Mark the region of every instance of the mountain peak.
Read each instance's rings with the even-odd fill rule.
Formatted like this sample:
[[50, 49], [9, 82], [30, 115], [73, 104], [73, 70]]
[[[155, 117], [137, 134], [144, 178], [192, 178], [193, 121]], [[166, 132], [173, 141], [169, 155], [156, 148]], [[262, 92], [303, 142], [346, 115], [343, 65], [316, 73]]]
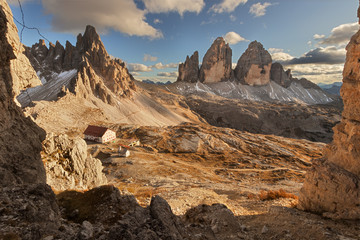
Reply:
[[272, 58], [268, 51], [264, 49], [263, 45], [260, 42], [254, 41], [249, 44], [247, 49], [244, 53], [239, 59], [237, 65], [235, 69], [235, 76], [241, 83], [251, 85], [267, 85], [270, 81], [270, 71], [272, 63]]

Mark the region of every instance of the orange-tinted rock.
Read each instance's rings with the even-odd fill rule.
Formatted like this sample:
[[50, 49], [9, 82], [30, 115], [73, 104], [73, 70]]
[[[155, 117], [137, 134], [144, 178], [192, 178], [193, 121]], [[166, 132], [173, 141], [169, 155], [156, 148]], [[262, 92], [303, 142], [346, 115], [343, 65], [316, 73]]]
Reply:
[[272, 60], [271, 56], [268, 51], [266, 51], [261, 43], [255, 41], [250, 43], [248, 48], [238, 61], [237, 65], [235, 69], [235, 76], [240, 83], [249, 85], [254, 86], [260, 86], [268, 84], [270, 81], [270, 72], [272, 64]]
[[218, 37], [213, 43], [205, 55], [203, 59], [202, 65], [200, 69], [200, 81], [204, 83], [211, 83], [224, 81], [229, 80], [233, 77], [232, 62], [232, 51], [228, 43], [227, 45], [222, 37]]
[[320, 161], [314, 161], [314, 165], [307, 175], [304, 185], [301, 191], [299, 207], [303, 209], [321, 213], [329, 217], [348, 219], [360, 219], [360, 99], [360, 31], [353, 36], [347, 47], [347, 55], [343, 73], [343, 85], [341, 89], [341, 93], [344, 103], [344, 109], [341, 122], [334, 129], [334, 141], [325, 149], [325, 159]]

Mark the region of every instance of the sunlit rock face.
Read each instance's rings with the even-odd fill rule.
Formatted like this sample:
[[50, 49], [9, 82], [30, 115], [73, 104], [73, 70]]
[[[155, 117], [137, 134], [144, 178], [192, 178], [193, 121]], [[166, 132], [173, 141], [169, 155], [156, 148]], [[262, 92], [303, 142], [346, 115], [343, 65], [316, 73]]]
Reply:
[[321, 160], [315, 160], [313, 168], [308, 173], [303, 187], [301, 191], [300, 202], [300, 207], [303, 209], [323, 213], [327, 216], [334, 218], [353, 219], [360, 219], [360, 99], [360, 31], [352, 37], [347, 47], [347, 55], [343, 73], [343, 85], [340, 92], [344, 102], [344, 109], [341, 122], [334, 129], [334, 137], [333, 141], [325, 150], [325, 158]]
[[222, 37], [218, 37], [213, 43], [205, 55], [203, 59], [202, 65], [200, 69], [200, 81], [204, 83], [212, 83], [224, 81], [231, 79], [233, 77], [232, 62], [232, 51], [228, 43], [227, 45]]
[[260, 86], [268, 84], [270, 81], [270, 72], [272, 64], [272, 60], [271, 56], [268, 51], [265, 50], [262, 44], [256, 41], [252, 41], [249, 45], [247, 50], [243, 54], [238, 61], [237, 65], [235, 69], [235, 77], [240, 83], [245, 84], [252, 86]]

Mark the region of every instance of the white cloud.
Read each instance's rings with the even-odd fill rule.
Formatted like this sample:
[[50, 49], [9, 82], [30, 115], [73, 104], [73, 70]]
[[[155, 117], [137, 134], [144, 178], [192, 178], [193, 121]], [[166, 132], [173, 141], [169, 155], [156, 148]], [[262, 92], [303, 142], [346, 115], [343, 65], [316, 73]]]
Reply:
[[210, 9], [209, 11], [213, 11], [215, 13], [220, 13], [227, 12], [229, 13], [234, 11], [240, 4], [244, 4], [247, 3], [248, 0], [222, 0], [222, 2], [218, 4], [213, 5]]
[[359, 25], [356, 21], [355, 23], [349, 23], [340, 25], [332, 29], [330, 36], [321, 40], [319, 43], [325, 45], [343, 45], [347, 44], [350, 40], [351, 36], [355, 34], [359, 29]]
[[182, 17], [185, 12], [193, 12], [200, 13], [203, 8], [205, 4], [203, 0], [143, 0], [146, 10], [147, 11], [151, 13], [161, 13], [176, 12], [180, 14]]
[[304, 64], [302, 65], [287, 65], [286, 68], [290, 68], [294, 77], [301, 78], [303, 77], [308, 79], [316, 83], [327, 83], [338, 82], [342, 80], [342, 76], [343, 64], [336, 64], [332, 65], [326, 64]]
[[83, 0], [41, 0], [46, 13], [52, 15], [52, 26], [55, 31], [78, 33], [83, 31], [86, 25], [90, 24], [97, 28], [101, 32], [105, 32], [110, 29], [124, 33], [133, 36], [141, 36], [148, 37], [151, 39], [161, 38], [163, 36], [160, 30], [156, 29], [147, 23], [145, 15], [146, 11], [137, 8], [134, 0], [108, 0], [104, 1], [94, 0], [86, 0], [86, 4]]
[[236, 21], [236, 16], [235, 16], [231, 14], [229, 17], [231, 21], [234, 21], [232, 22]]
[[275, 62], [282, 62], [292, 60], [294, 57], [287, 53], [285, 53], [283, 49], [271, 48], [268, 49], [268, 50], [272, 57], [274, 63]]
[[158, 58], [154, 56], [152, 56], [149, 54], [144, 54], [144, 56], [143, 61], [147, 62], [148, 61], [152, 62], [157, 61]]
[[262, 4], [260, 3], [253, 4], [250, 8], [249, 13], [255, 16], [256, 17], [260, 17], [265, 15], [266, 13], [266, 8], [272, 5], [273, 5], [273, 4], [266, 2]]
[[163, 22], [159, 19], [154, 19], [153, 23], [155, 24], [159, 24]]
[[312, 37], [316, 40], [319, 40], [325, 38], [325, 35], [322, 35], [316, 34]]
[[237, 44], [238, 42], [245, 41], [249, 41], [245, 39], [235, 32], [228, 32], [224, 37], [225, 41], [231, 45]]
[[158, 76], [163, 77], [175, 78], [178, 77], [178, 72], [160, 72], [156, 75]]
[[179, 63], [171, 63], [163, 65], [160, 61], [159, 63], [157, 63], [151, 67], [158, 69], [174, 68], [178, 68]]
[[152, 70], [152, 68], [143, 64], [135, 63], [130, 63], [127, 65], [130, 72], [151, 72]]

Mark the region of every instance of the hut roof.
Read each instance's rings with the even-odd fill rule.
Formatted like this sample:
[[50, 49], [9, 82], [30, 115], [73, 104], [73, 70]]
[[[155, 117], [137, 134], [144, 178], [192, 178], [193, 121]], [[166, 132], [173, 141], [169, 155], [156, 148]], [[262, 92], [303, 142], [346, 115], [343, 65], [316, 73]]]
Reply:
[[104, 134], [108, 129], [109, 128], [97, 126], [91, 125], [90, 124], [84, 132], [85, 135], [95, 136], [98, 137], [102, 137]]

